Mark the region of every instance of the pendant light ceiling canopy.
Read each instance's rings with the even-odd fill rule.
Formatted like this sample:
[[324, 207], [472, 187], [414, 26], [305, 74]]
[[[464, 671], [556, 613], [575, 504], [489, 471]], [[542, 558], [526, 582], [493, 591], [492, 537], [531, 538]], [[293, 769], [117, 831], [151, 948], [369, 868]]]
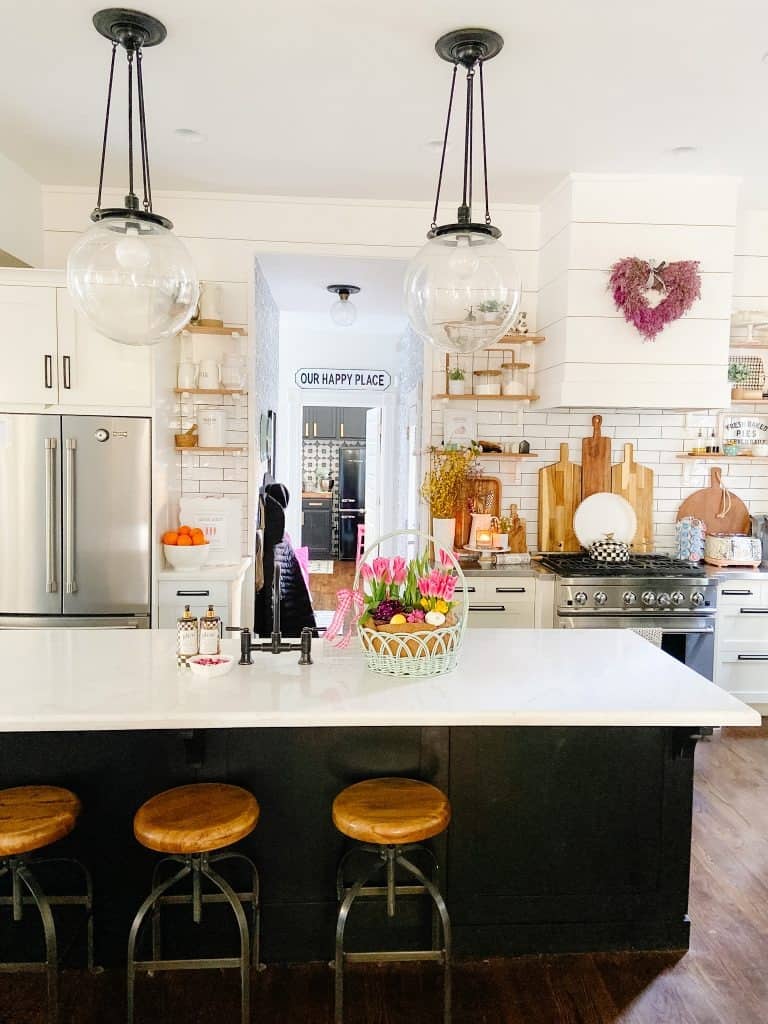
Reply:
[[326, 286], [328, 291], [336, 294], [339, 298], [330, 307], [330, 317], [336, 325], [345, 327], [350, 326], [355, 322], [357, 315], [357, 308], [350, 300], [350, 295], [360, 293], [360, 287], [353, 285], [339, 285], [335, 284]]
[[[426, 243], [409, 265], [405, 280], [405, 305], [413, 329], [425, 340], [442, 350], [454, 353], [469, 353], [493, 344], [509, 330], [517, 314], [521, 292], [520, 280], [513, 257], [499, 240], [501, 232], [491, 221], [489, 199], [483, 64], [501, 52], [504, 39], [492, 30], [469, 28], [450, 32], [438, 39], [435, 48], [441, 58], [453, 64], [453, 69], [433, 217]], [[456, 222], [438, 225], [438, 212], [458, 71], [461, 66], [466, 73], [462, 192]], [[479, 108], [485, 213], [482, 221], [472, 220], [475, 119], [475, 80], [479, 82]]]
[[[172, 232], [172, 222], [153, 211], [142, 70], [143, 50], [161, 43], [166, 38], [166, 27], [153, 16], [122, 8], [99, 10], [92, 19], [96, 30], [112, 42], [97, 199], [91, 218], [95, 225], [85, 232], [70, 251], [67, 263], [67, 285], [76, 306], [98, 331], [117, 341], [132, 345], [150, 345], [176, 334], [190, 319], [198, 302], [199, 282], [189, 253]], [[128, 109], [128, 190], [123, 207], [102, 208], [102, 197], [112, 95], [118, 47], [125, 53], [127, 69]], [[141, 203], [134, 190], [134, 128], [138, 129], [142, 187]]]

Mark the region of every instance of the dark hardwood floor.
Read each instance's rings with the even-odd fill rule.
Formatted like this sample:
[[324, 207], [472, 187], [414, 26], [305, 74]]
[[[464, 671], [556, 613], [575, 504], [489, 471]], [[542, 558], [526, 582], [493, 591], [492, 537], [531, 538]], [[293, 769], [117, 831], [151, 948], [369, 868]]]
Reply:
[[[690, 910], [693, 921], [691, 950], [685, 955], [648, 953], [598, 954], [457, 963], [454, 970], [455, 1003], [454, 1024], [766, 1024], [768, 1015], [768, 723], [758, 730], [726, 730], [698, 747]], [[429, 964], [356, 968], [349, 972], [347, 1024], [440, 1024], [439, 972]], [[235, 1024], [239, 1020], [235, 974], [189, 973], [139, 979], [136, 1024]], [[253, 979], [253, 1024], [330, 1024], [332, 1017], [332, 974], [326, 965], [270, 968]], [[62, 1024], [117, 1024], [124, 1020], [123, 979], [119, 971], [93, 976], [69, 970], [62, 975]], [[0, 1024], [44, 1024], [44, 981], [41, 975], [0, 975]]]

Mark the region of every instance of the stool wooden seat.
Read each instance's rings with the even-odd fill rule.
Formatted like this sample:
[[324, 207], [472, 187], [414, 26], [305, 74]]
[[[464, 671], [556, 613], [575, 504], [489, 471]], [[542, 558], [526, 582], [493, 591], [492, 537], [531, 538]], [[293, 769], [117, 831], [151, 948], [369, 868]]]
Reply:
[[442, 833], [450, 823], [451, 809], [449, 800], [437, 787], [425, 782], [404, 778], [378, 778], [360, 782], [345, 789], [334, 800], [332, 813], [334, 825], [342, 834], [360, 842], [381, 845], [402, 845], [420, 842]]
[[77, 796], [65, 788], [42, 785], [31, 785], [0, 790], [0, 858], [22, 855], [42, 848], [66, 836], [73, 831], [81, 810], [81, 803]]
[[146, 847], [155, 851], [181, 855], [207, 853], [233, 844], [251, 833], [258, 822], [260, 810], [257, 800], [249, 791], [237, 786], [218, 783], [199, 783], [174, 788], [156, 795], [142, 805], [134, 816], [134, 833], [137, 840]]

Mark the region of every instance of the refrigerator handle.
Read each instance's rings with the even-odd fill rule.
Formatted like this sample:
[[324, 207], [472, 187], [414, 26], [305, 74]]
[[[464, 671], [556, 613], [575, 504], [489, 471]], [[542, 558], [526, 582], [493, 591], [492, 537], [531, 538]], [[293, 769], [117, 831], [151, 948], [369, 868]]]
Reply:
[[75, 555], [74, 532], [75, 504], [75, 452], [77, 443], [75, 438], [67, 438], [66, 443], [65, 518], [66, 522], [65, 535], [65, 560], [66, 572], [65, 589], [68, 594], [74, 593], [78, 590], [75, 575]]
[[45, 441], [45, 537], [46, 559], [46, 593], [56, 592], [58, 586], [56, 572], [56, 497], [55, 474], [55, 461], [57, 442], [56, 437], [47, 437]]
[[53, 373], [52, 354], [45, 354], [44, 359], [44, 387], [47, 389], [53, 389]]

